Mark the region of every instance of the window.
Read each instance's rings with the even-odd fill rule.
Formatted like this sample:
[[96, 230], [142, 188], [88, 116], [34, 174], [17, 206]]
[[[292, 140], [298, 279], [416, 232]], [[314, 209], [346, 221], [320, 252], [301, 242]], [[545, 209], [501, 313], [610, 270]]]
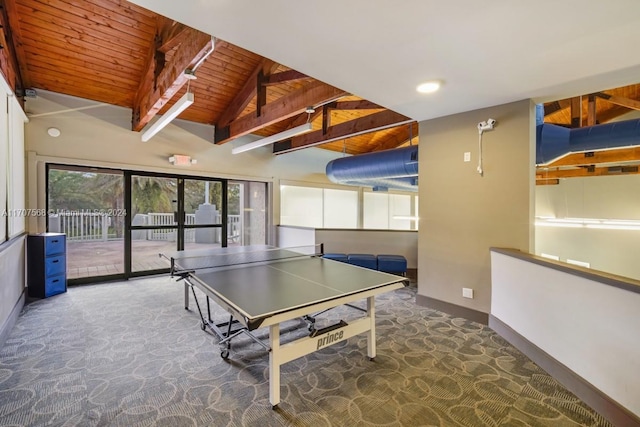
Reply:
[[418, 196], [372, 192], [365, 192], [363, 199], [363, 228], [368, 229], [385, 229], [408, 230], [417, 230], [417, 216]]
[[367, 191], [363, 193], [362, 206], [359, 202], [359, 197], [361, 190], [345, 190], [339, 189], [281, 185], [281, 211], [280, 224], [285, 225], [318, 228], [336, 228], [355, 229], [359, 228], [359, 216], [362, 211], [362, 229], [382, 229], [417, 230], [417, 216], [418, 196], [410, 194], [393, 194]]
[[26, 217], [36, 215], [25, 209], [25, 163], [24, 140], [24, 129], [25, 115], [14, 97], [8, 97], [4, 91], [0, 95], [1, 100], [0, 105], [0, 164], [5, 165], [6, 169], [0, 175], [0, 201], [3, 205], [2, 220], [0, 227], [1, 242], [19, 235], [26, 230]]
[[319, 228], [323, 228], [323, 208], [322, 197], [323, 189], [319, 188], [291, 186], [282, 186], [281, 187], [281, 225], [299, 226]]
[[353, 229], [358, 227], [358, 195], [357, 191], [342, 190], [328, 189], [324, 189], [324, 228], [348, 228]]

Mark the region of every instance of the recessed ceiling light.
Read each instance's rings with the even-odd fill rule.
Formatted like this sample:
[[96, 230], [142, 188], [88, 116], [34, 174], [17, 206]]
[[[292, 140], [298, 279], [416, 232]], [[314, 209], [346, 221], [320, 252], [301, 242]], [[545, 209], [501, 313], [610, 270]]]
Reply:
[[416, 87], [416, 90], [421, 93], [431, 93], [435, 92], [439, 89], [441, 85], [441, 81], [435, 80], [431, 81], [428, 81], [421, 84]]
[[61, 135], [61, 131], [59, 129], [54, 127], [51, 127], [47, 129], [47, 133], [52, 137], [58, 137]]

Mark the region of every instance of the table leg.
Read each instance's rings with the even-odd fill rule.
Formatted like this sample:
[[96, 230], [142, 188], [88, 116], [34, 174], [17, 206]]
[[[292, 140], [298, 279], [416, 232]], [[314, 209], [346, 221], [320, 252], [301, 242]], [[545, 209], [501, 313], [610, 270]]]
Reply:
[[280, 402], [280, 359], [279, 361], [280, 353], [280, 337], [279, 324], [270, 325], [269, 336], [269, 342], [271, 350], [269, 353], [269, 398], [274, 410]]
[[184, 297], [185, 301], [184, 306], [187, 311], [189, 308], [189, 286], [185, 281], [184, 286]]
[[367, 346], [368, 356], [370, 360], [374, 359], [376, 355], [376, 349], [375, 310], [375, 303], [374, 296], [372, 296], [367, 298], [367, 315], [370, 320], [370, 328], [367, 334]]

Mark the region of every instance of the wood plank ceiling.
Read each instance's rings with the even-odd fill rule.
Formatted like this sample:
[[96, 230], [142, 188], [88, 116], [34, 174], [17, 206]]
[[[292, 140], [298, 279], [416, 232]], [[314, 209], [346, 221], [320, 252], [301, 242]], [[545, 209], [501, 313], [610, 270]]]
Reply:
[[[224, 143], [247, 133], [268, 136], [312, 120], [314, 131], [274, 146], [278, 153], [313, 146], [353, 154], [357, 154], [393, 148], [418, 140], [418, 125], [408, 118], [222, 40], [212, 41], [211, 37], [123, 0], [0, 0], [6, 22], [5, 33], [12, 46], [17, 72], [16, 88], [42, 89], [133, 109], [132, 130], [140, 131], [157, 114], [162, 114], [189, 89], [194, 94], [195, 102], [178, 117], [182, 119], [216, 126], [216, 143]], [[183, 72], [194, 67], [195, 80], [187, 79]], [[307, 106], [317, 107], [315, 113], [310, 115], [305, 112]]]
[[[408, 118], [227, 42], [218, 40], [123, 0], [1, 0], [0, 70], [19, 93], [25, 89], [41, 89], [125, 107], [132, 109], [132, 130], [140, 131], [158, 114], [162, 114], [189, 89], [194, 93], [195, 103], [180, 115], [182, 119], [216, 126], [215, 143], [223, 143], [248, 133], [267, 136], [312, 120], [313, 131], [273, 145], [276, 154], [313, 146], [350, 154], [359, 154], [419, 143], [417, 124]], [[640, 84], [545, 104], [545, 122], [574, 127], [605, 123], [640, 107]], [[599, 166], [586, 167], [583, 155], [572, 164], [553, 164], [538, 168], [539, 183], [554, 183], [556, 179], [583, 174]], [[606, 167], [640, 161], [635, 153], [613, 150], [606, 157]], [[192, 69], [197, 79], [189, 80], [183, 72]], [[305, 112], [307, 106], [317, 107], [312, 115]], [[604, 155], [589, 156], [590, 163]]]

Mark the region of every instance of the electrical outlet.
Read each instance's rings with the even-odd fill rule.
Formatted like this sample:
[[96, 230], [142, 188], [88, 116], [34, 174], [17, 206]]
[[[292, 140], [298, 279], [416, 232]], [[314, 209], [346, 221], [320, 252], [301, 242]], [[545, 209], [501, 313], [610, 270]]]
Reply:
[[469, 288], [462, 288], [462, 293], [463, 297], [468, 298], [473, 298], [473, 289]]
[[464, 162], [470, 162], [471, 160], [471, 153], [469, 152], [464, 152]]

